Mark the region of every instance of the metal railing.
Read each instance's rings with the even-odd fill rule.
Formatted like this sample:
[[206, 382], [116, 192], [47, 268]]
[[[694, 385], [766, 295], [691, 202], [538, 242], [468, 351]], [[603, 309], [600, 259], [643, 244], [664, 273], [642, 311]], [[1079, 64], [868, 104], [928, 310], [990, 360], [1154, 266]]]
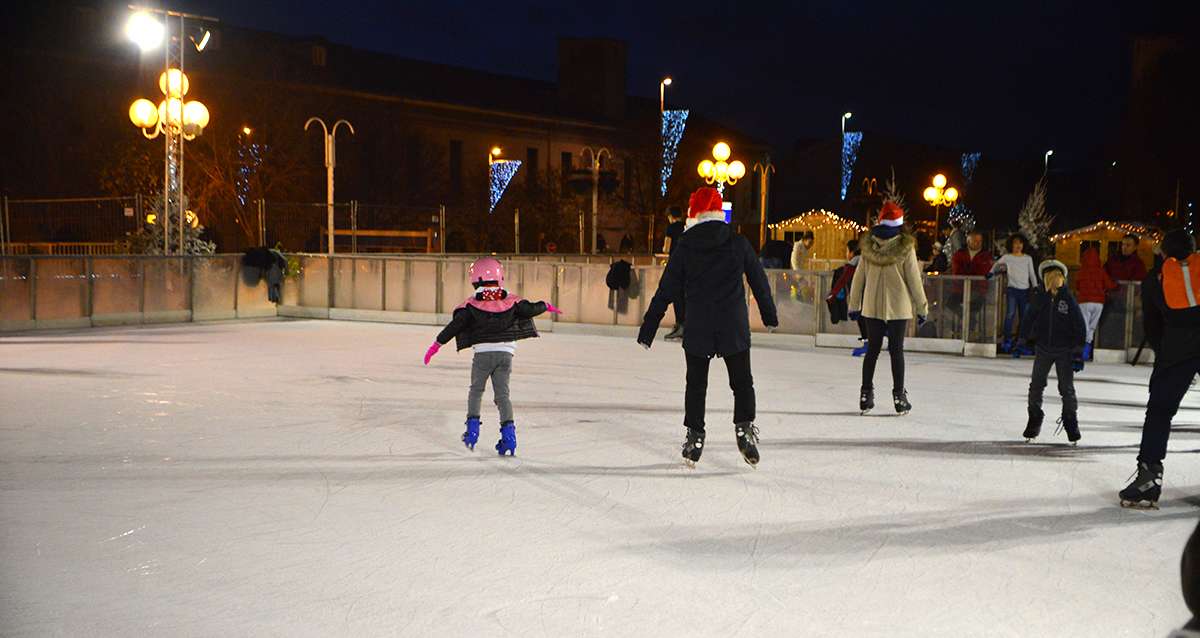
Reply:
[[[472, 293], [466, 275], [474, 255], [342, 255], [296, 254], [300, 273], [284, 281], [280, 306], [268, 303], [265, 283], [249, 284], [242, 280], [241, 255], [176, 257], [164, 256], [0, 257], [0, 330], [9, 330], [272, 316], [295, 316], [373, 319], [430, 323], [442, 320]], [[550, 300], [565, 313], [552, 319], [557, 323], [637, 327], [662, 276], [661, 256], [498, 255], [505, 264], [508, 289], [525, 298]], [[941, 351], [973, 351], [989, 355], [1000, 338], [1004, 310], [1004, 282], [1000, 279], [935, 275], [923, 278], [931, 312], [923, 327], [910, 322], [909, 336], [941, 341]], [[859, 334], [855, 322], [832, 322], [825, 300], [834, 282], [831, 271], [768, 270], [768, 277], [781, 320], [777, 333], [815, 337], [817, 345], [851, 345]], [[1138, 284], [1125, 281], [1106, 309], [1096, 340], [1097, 349], [1125, 350], [1136, 349], [1142, 338]], [[614, 292], [605, 283], [610, 262], [622, 258], [635, 262], [630, 290]], [[752, 298], [748, 293], [753, 330], [764, 331]], [[673, 313], [666, 313], [664, 327], [670, 327]]]

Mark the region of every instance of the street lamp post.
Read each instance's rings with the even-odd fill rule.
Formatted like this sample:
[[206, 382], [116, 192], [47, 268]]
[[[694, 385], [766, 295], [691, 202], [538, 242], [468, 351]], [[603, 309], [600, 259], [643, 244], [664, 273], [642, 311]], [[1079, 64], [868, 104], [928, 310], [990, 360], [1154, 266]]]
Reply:
[[323, 130], [324, 152], [324, 159], [327, 175], [327, 225], [328, 243], [327, 254], [333, 255], [335, 239], [334, 226], [334, 174], [336, 162], [336, 134], [340, 125], [344, 124], [351, 134], [355, 134], [353, 126], [347, 121], [343, 119], [337, 120], [331, 130], [320, 117], [311, 117], [305, 123], [304, 130], [306, 131], [313, 122], [319, 123]]
[[[163, 135], [165, 144], [163, 200], [163, 253], [169, 253], [170, 213], [174, 201], [178, 210], [178, 251], [181, 255], [185, 250], [184, 229], [185, 223], [185, 205], [183, 198], [184, 141], [193, 139], [209, 124], [210, 114], [204, 104], [196, 100], [185, 102], [184, 98], [190, 87], [184, 71], [185, 41], [190, 39], [197, 51], [202, 51], [208, 43], [211, 34], [202, 28], [189, 38], [187, 34], [186, 19], [192, 19], [203, 22], [217, 22], [215, 18], [161, 9], [131, 6], [133, 12], [125, 24], [125, 33], [144, 53], [164, 44], [164, 70], [158, 81], [164, 97], [157, 107], [148, 99], [138, 99], [130, 106], [129, 115], [134, 125], [142, 129], [143, 135], [150, 140]], [[179, 19], [179, 37], [171, 37], [163, 23], [155, 15]]]
[[846, 121], [852, 117], [852, 112], [845, 112], [841, 118], [841, 132], [844, 139], [845, 132], [845, 125]]
[[760, 238], [759, 245], [760, 251], [765, 244], [765, 232], [767, 224], [767, 214], [769, 175], [775, 172], [775, 167], [771, 164], [769, 154], [765, 159], [765, 164], [756, 162], [752, 169], [755, 172], [760, 173], [760, 200], [759, 204], [760, 210]]
[[743, 163], [739, 160], [727, 162], [731, 154], [731, 150], [728, 144], [724, 142], [719, 142], [712, 148], [713, 161], [708, 159], [702, 160], [697, 167], [697, 172], [709, 184], [716, 184], [717, 189], [723, 196], [725, 184], [733, 185], [746, 174], [746, 169]]
[[933, 177], [932, 184], [923, 191], [923, 198], [935, 208], [934, 241], [937, 241], [940, 224], [940, 207], [944, 206], [948, 207], [953, 206], [959, 197], [959, 192], [954, 186], [947, 187], [947, 180], [945, 176], [939, 173]]
[[665, 87], [672, 85], [672, 78], [668, 77], [663, 78], [660, 82], [660, 114], [665, 111]]
[[600, 164], [602, 159], [606, 153], [612, 159], [612, 153], [606, 148], [593, 149], [589, 147], [584, 147], [582, 153], [591, 154], [592, 186], [592, 235], [591, 239], [592, 249], [592, 254], [598, 254], [598, 191]]
[[1044, 157], [1044, 174], [1048, 173], [1048, 164], [1050, 156], [1054, 155], [1054, 150], [1050, 149], [1045, 152]]

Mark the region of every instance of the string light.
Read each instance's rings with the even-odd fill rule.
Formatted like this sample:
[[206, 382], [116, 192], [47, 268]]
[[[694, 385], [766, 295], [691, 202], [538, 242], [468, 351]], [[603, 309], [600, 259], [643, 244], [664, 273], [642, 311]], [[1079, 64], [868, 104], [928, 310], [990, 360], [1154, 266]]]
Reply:
[[493, 212], [522, 163], [520, 160], [496, 160], [489, 164], [490, 182], [490, 197], [489, 214]]
[[666, 110], [662, 112], [661, 129], [660, 138], [661, 136], [662, 156], [660, 182], [662, 196], [666, 197], [668, 184], [672, 174], [677, 155], [678, 148], [686, 127], [686, 123], [689, 115], [689, 110]]
[[250, 179], [257, 171], [263, 162], [263, 154], [266, 149], [265, 145], [257, 143], [246, 144], [249, 128], [244, 126], [243, 134], [238, 137], [238, 144], [236, 153], [238, 158], [238, 167], [236, 172], [235, 181], [236, 196], [241, 206], [246, 207], [249, 198]]
[[972, 153], [965, 153], [961, 155], [961, 170], [964, 180], [964, 184], [969, 185], [973, 179], [979, 162], [981, 158], [981, 152], [974, 152]]
[[844, 218], [832, 212], [822, 209], [815, 209], [808, 212], [783, 221], [768, 225], [768, 229], [773, 230], [794, 227], [804, 227], [800, 229], [816, 230], [831, 227], [838, 230], [845, 230], [860, 233], [869, 230], [865, 226]]
[[855, 132], [844, 132], [843, 137], [841, 164], [842, 169], [841, 176], [841, 199], [845, 200], [849, 184], [852, 178], [852, 172], [863, 136], [861, 131]]
[[1094, 224], [1055, 235], [1049, 239], [1053, 243], [1076, 236], [1104, 230], [1111, 230], [1126, 234], [1134, 234], [1144, 237], [1148, 237], [1156, 242], [1161, 241], [1163, 235], [1161, 230], [1147, 225], [1134, 222], [1113, 222], [1102, 220]]

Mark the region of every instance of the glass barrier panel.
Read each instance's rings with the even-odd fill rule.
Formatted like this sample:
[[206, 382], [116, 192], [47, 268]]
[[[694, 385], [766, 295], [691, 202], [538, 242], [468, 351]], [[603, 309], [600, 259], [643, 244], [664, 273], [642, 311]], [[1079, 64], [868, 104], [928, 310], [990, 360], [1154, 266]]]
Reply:
[[532, 301], [542, 301], [553, 302], [554, 285], [557, 274], [557, 263], [524, 263], [521, 270], [521, 296]]
[[963, 280], [945, 276], [926, 276], [924, 280], [924, 289], [929, 307], [929, 311], [926, 324], [916, 329], [916, 336], [925, 338], [962, 339], [962, 321], [963, 313], [962, 302]]
[[357, 309], [370, 310], [382, 310], [383, 280], [383, 260], [376, 258], [358, 258], [354, 260], [353, 307]]
[[408, 310], [405, 306], [407, 291], [408, 261], [401, 259], [384, 259], [383, 264], [386, 283], [384, 292], [383, 309], [391, 311], [403, 311]]
[[353, 297], [354, 293], [355, 259], [348, 257], [333, 257], [334, 275], [333, 279], [334, 289], [334, 307], [351, 309], [355, 307]]
[[300, 273], [297, 278], [297, 286], [299, 290], [299, 304], [304, 307], [327, 308], [329, 304], [329, 282], [328, 257], [304, 256], [300, 258]]
[[615, 321], [614, 316], [614, 308], [627, 306], [627, 298], [608, 288], [606, 282], [608, 266], [600, 264], [579, 266], [582, 278], [581, 289], [582, 307], [580, 311], [580, 321], [584, 323], [607, 325], [613, 325]]
[[30, 266], [31, 260], [27, 258], [13, 257], [0, 257], [0, 321], [27, 321], [32, 319]]
[[1001, 289], [997, 282], [984, 279], [969, 279], [964, 287], [969, 286], [970, 293], [969, 306], [966, 310], [969, 314], [968, 341], [972, 343], [988, 343], [995, 344], [997, 340], [997, 321], [1000, 316], [999, 299], [999, 293]]
[[[647, 273], [660, 270], [660, 268], [649, 266], [631, 268], [631, 283], [628, 289], [614, 294], [617, 308], [617, 325], [640, 326], [651, 299], [657, 287], [658, 277], [653, 279], [654, 287], [647, 289], [646, 284]], [[673, 313], [669, 308], [666, 314], [673, 317]]]
[[[271, 316], [275, 314], [275, 304], [270, 301], [266, 272], [255, 269], [246, 269], [241, 266], [239, 258], [234, 258], [234, 265], [239, 274], [236, 278], [237, 304], [237, 312], [240, 317], [254, 317]], [[247, 277], [259, 276], [258, 281], [254, 282]]]
[[437, 313], [438, 262], [425, 260], [413, 260], [408, 262], [408, 270], [405, 282], [405, 311], [411, 312], [430, 313]]
[[53, 259], [37, 259], [33, 267], [35, 271], [36, 301], [36, 319], [41, 320], [72, 319], [84, 318], [86, 310], [87, 286], [84, 258], [55, 258]]
[[[816, 294], [820, 273], [800, 271], [780, 270], [768, 270], [767, 274], [779, 317], [779, 332], [785, 334], [815, 335], [817, 322]], [[761, 331], [765, 329], [752, 293], [747, 286], [751, 330]]]
[[[641, 268], [639, 274], [639, 284], [641, 300], [641, 315], [638, 319], [637, 325], [639, 325], [656, 292], [665, 269], [661, 266]], [[660, 323], [660, 328], [673, 328], [676, 324], [675, 306], [672, 302], [668, 307]]]
[[230, 317], [236, 314], [235, 304], [237, 285], [237, 256], [193, 257], [194, 273], [195, 278], [193, 283], [194, 299], [193, 313], [195, 318], [212, 317]]
[[1131, 337], [1129, 344], [1130, 348], [1137, 348], [1144, 342], [1145, 336], [1143, 311], [1141, 299], [1141, 288], [1140, 281], [1128, 284], [1134, 289], [1133, 296], [1134, 301], [1132, 311], [1134, 316]]
[[[1127, 306], [1127, 293], [1128, 287], [1133, 284], [1121, 282], [1117, 289], [1109, 293], [1106, 297], [1106, 301], [1097, 330], [1094, 344], [1097, 349], [1126, 349], [1126, 328], [1127, 314], [1135, 310]], [[1135, 306], [1138, 299], [1134, 296]]]
[[[469, 275], [470, 267], [473, 262], [465, 260], [448, 260], [442, 263], [442, 307], [439, 312], [450, 313], [466, 300], [474, 295], [475, 290], [469, 281]], [[501, 264], [507, 268], [508, 264]]]
[[107, 258], [92, 258], [92, 316], [102, 315], [137, 314], [141, 312], [142, 279], [140, 269], [142, 260], [129, 257]]
[[[837, 323], [833, 323], [828, 304], [825, 300], [831, 290], [834, 283], [834, 275], [832, 271], [818, 273], [817, 283], [818, 287], [817, 306], [819, 332], [830, 334], [842, 334], [860, 336], [859, 323], [849, 320], [848, 316], [840, 317]], [[848, 283], [841, 293], [847, 316], [848, 310], [849, 284]]]
[[190, 291], [193, 258], [146, 258], [142, 262], [144, 289], [143, 311], [147, 316], [159, 313], [181, 313], [189, 311], [191, 306]]
[[559, 269], [558, 290], [559, 307], [564, 313], [558, 316], [558, 322], [573, 323], [583, 322], [581, 315], [582, 271], [585, 266], [575, 264], [565, 264]]

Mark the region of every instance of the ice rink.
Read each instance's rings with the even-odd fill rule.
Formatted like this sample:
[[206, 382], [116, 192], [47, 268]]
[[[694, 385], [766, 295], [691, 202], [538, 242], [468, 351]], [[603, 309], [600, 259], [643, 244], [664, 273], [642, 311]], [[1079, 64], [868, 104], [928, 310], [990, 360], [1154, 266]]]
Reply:
[[[742, 463], [734, 445], [723, 365], [712, 369], [706, 454], [695, 471], [681, 466], [683, 362], [679, 347], [660, 341], [647, 353], [629, 338], [554, 334], [521, 343], [512, 374], [519, 443], [516, 459], [499, 459], [492, 449], [498, 428], [489, 390], [485, 398], [484, 434], [475, 453], [460, 444], [471, 355], [445, 348], [426, 369], [419, 359], [437, 331], [432, 327], [323, 321], [264, 321], [0, 336], [0, 635], [209, 636], [1164, 636], [1189, 616], [1180, 595], [1179, 558], [1200, 512], [1200, 390], [1190, 393], [1175, 423], [1161, 512], [1122, 511], [1114, 498], [1134, 468], [1149, 368], [1094, 364], [1078, 379], [1082, 444], [1074, 450], [1053, 430], [1059, 406], [1051, 380], [1043, 445], [1021, 443], [1030, 362], [909, 354], [910, 416], [856, 414], [860, 362], [843, 350], [757, 346], [753, 353], [763, 460], [757, 471]], [[881, 361], [876, 383], [885, 396], [891, 372]]]

